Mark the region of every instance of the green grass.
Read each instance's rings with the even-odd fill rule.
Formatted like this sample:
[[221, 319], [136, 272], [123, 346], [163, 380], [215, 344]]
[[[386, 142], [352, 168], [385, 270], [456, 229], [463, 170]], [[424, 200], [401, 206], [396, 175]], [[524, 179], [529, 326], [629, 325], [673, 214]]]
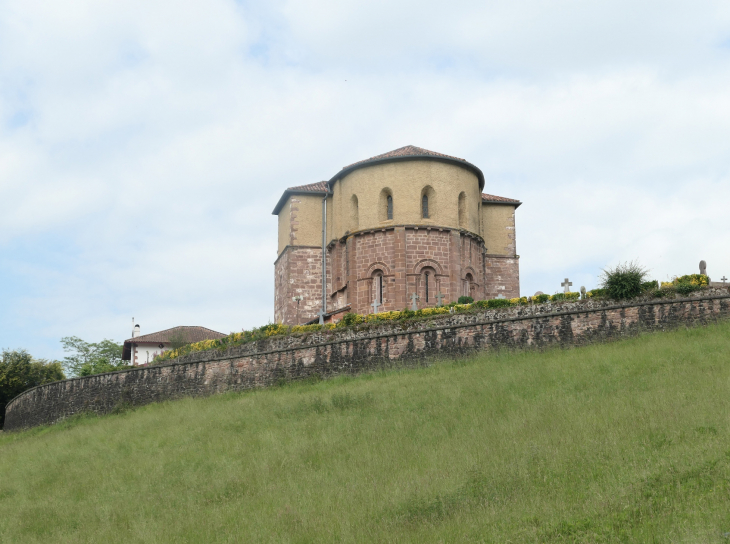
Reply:
[[0, 435], [0, 541], [5, 542], [575, 542], [730, 542], [730, 499], [730, 322], [708, 327], [648, 335], [620, 342], [569, 350], [494, 354], [436, 364], [428, 368], [296, 384], [262, 391], [159, 404], [101, 418], [82, 417], [51, 427]]

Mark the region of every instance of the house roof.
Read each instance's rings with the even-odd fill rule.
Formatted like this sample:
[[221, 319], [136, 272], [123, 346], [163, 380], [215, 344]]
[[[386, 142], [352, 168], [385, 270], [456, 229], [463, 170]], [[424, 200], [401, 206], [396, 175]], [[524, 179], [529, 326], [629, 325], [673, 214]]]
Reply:
[[335, 182], [351, 172], [359, 168], [376, 164], [406, 160], [433, 160], [461, 165], [472, 171], [478, 178], [480, 189], [484, 187], [484, 176], [482, 172], [479, 168], [465, 160], [460, 158], [432, 151], [412, 145], [409, 145], [363, 160], [356, 162], [345, 167], [327, 182], [329, 188]]
[[163, 343], [170, 343], [173, 335], [181, 335], [183, 339], [186, 343], [192, 343], [204, 340], [212, 340], [222, 338], [225, 334], [204, 327], [196, 326], [180, 326], [128, 339], [124, 341], [122, 360], [131, 360], [131, 350], [132, 344], [151, 343], [156, 344]]
[[274, 215], [278, 214], [289, 196], [293, 194], [301, 194], [324, 195], [328, 194], [327, 181], [321, 181], [310, 184], [290, 187], [285, 190], [275, 207], [272, 213]]
[[521, 204], [520, 200], [511, 199], [504, 197], [482, 193], [482, 202], [493, 204], [514, 205], [517, 209]]

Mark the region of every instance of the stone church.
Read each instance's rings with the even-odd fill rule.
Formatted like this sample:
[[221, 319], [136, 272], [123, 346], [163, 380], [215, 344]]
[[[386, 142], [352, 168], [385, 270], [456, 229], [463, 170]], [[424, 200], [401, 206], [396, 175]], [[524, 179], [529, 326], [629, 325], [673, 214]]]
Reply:
[[462, 295], [472, 296], [475, 300], [519, 296], [519, 257], [516, 253], [515, 212], [521, 201], [484, 193], [485, 179], [481, 169], [465, 160], [412, 146], [407, 146], [345, 167], [328, 180], [286, 189], [272, 213], [278, 217], [278, 257], [275, 263], [275, 321], [286, 324], [301, 324], [319, 319], [320, 313], [326, 321], [337, 320], [348, 311], [363, 314], [411, 308], [414, 300], [419, 309], [457, 300]]

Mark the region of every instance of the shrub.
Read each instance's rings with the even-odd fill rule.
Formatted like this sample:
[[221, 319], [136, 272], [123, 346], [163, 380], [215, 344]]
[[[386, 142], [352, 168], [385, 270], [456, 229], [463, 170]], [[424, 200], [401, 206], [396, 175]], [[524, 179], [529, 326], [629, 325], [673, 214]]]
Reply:
[[587, 297], [590, 298], [596, 298], [607, 297], [608, 293], [606, 289], [597, 288], [587, 292]]
[[609, 297], [617, 300], [633, 298], [641, 294], [644, 281], [648, 271], [636, 262], [630, 262], [622, 264], [620, 262], [616, 267], [604, 269], [602, 276], [602, 287], [606, 289]]
[[361, 322], [360, 315], [350, 312], [345, 314], [344, 316], [338, 324], [342, 326], [351, 326]]
[[709, 277], [705, 275], [701, 274], [689, 274], [691, 275], [686, 275], [676, 278], [673, 283], [678, 284], [686, 284], [695, 285], [699, 287], [704, 287], [709, 285]]
[[642, 291], [653, 291], [658, 289], [659, 287], [659, 283], [655, 280], [654, 280], [642, 283], [641, 287]]
[[459, 296], [457, 303], [460, 304], [470, 304], [474, 302], [473, 298], [469, 296], [461, 296], [460, 298]]
[[676, 292], [683, 295], [687, 295], [703, 288], [699, 285], [687, 282], [682, 282], [676, 284], [675, 288]]
[[549, 301], [550, 299], [550, 295], [544, 294], [539, 294], [541, 295], [536, 295], [532, 298], [533, 302], [538, 303], [544, 303]]
[[512, 306], [509, 300], [507, 299], [493, 299], [487, 301], [487, 307], [490, 308], [500, 308]]
[[580, 297], [580, 292], [569, 292], [567, 293], [558, 293], [554, 295], [550, 296], [550, 300], [554, 302], [578, 300]]

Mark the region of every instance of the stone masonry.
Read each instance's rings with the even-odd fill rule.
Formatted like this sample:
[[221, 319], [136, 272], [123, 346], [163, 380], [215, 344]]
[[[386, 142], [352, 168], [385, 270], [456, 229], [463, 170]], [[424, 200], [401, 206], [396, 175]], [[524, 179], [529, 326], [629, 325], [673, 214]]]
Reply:
[[524, 306], [476, 313], [436, 316], [432, 319], [412, 322], [397, 322], [282, 337], [277, 337], [220, 351], [199, 352], [182, 358], [178, 362], [56, 382], [28, 390], [11, 401], [6, 408], [5, 430], [11, 431], [56, 422], [66, 417], [88, 411], [104, 414], [123, 404], [137, 405], [189, 396], [197, 396], [269, 386], [283, 380], [301, 379], [316, 375], [326, 377], [341, 374], [353, 374], [396, 365], [420, 365], [435, 357], [455, 356], [480, 350], [487, 351], [503, 348], [540, 348], [553, 345], [572, 346], [624, 337], [642, 332], [703, 324], [730, 317], [730, 295], [727, 289], [715, 289], [688, 298], [656, 299], [620, 304], [610, 301], [587, 300], [570, 303]]

